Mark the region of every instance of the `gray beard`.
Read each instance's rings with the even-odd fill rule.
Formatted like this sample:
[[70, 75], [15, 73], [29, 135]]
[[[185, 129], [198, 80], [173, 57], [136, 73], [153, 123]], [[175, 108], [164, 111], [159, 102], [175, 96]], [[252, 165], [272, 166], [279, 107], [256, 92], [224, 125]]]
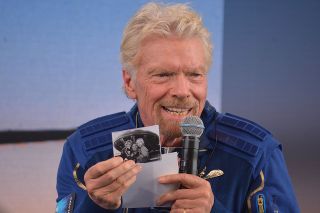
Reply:
[[180, 124], [179, 122], [171, 121], [166, 121], [161, 119], [159, 123], [160, 131], [160, 133], [163, 137], [164, 135], [164, 141], [172, 141], [177, 138], [181, 137], [182, 135], [180, 128]]

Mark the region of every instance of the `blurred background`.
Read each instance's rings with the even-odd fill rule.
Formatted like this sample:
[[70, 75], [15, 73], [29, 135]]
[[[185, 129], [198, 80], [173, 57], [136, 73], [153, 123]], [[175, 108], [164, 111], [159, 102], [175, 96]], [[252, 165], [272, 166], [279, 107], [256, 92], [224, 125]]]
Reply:
[[[109, 1], [103, 0], [59, 0], [55, 1], [43, 0], [0, 0], [0, 192], [0, 213], [23, 212], [54, 212], [56, 193], [55, 189], [56, 173], [65, 137], [81, 124], [96, 117], [124, 110], [129, 110], [133, 103], [122, 93], [121, 72], [119, 49], [123, 29], [129, 19], [139, 7], [149, 1], [143, 0], [132, 1], [128, 0]], [[205, 24], [211, 33], [214, 44], [214, 63], [209, 75], [209, 89], [208, 100], [220, 111], [233, 113], [255, 121], [267, 128], [281, 141], [290, 174], [302, 212], [318, 212], [320, 208], [316, 192], [319, 188], [320, 160], [316, 151], [320, 147], [317, 143], [318, 136], [317, 125], [320, 115], [319, 57], [320, 45], [320, 2], [315, 0], [301, 1], [244, 1], [204, 0], [200, 1], [161, 1], [165, 2], [188, 2], [203, 18]]]

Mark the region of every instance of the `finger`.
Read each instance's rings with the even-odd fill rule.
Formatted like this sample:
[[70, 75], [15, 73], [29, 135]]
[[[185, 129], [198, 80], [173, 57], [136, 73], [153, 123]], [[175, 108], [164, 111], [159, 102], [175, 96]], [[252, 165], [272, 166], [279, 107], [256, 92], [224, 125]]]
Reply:
[[181, 173], [180, 174], [176, 174], [161, 176], [158, 180], [159, 183], [164, 184], [168, 184], [179, 183], [183, 185], [184, 187], [189, 188], [193, 188], [198, 187], [204, 184], [206, 185], [210, 184], [205, 180], [197, 176], [189, 174]]
[[208, 205], [210, 205], [204, 201], [206, 200], [200, 199], [196, 199], [192, 200], [188, 199], [182, 199], [180, 200], [176, 200], [171, 207], [171, 209], [190, 209], [200, 207], [198, 206], [204, 207]]
[[136, 167], [140, 168], [133, 161], [129, 160], [131, 161], [126, 161], [120, 164], [116, 167], [108, 171], [103, 175], [99, 177], [94, 179], [90, 179], [86, 181], [86, 186], [93, 190], [107, 186], [113, 183], [117, 178], [135, 168]]
[[134, 184], [136, 180], [136, 176], [133, 176], [129, 179], [115, 191], [112, 193], [111, 194], [117, 197], [121, 197], [132, 185], [133, 184]]
[[123, 185], [116, 190], [110, 193], [111, 192], [102, 192], [96, 193], [96, 198], [98, 201], [99, 202], [104, 203], [104, 207], [105, 206], [108, 208], [114, 209], [119, 208], [119, 207], [121, 204], [121, 198], [122, 196], [136, 180], [136, 176], [133, 176]]
[[166, 203], [182, 199], [196, 199], [200, 197], [206, 197], [205, 194], [206, 193], [202, 190], [186, 189], [179, 189], [177, 190], [168, 192], [160, 196], [158, 200], [157, 201], [157, 205], [162, 205]]
[[[121, 203], [121, 197], [125, 191], [127, 191], [130, 186], [134, 183], [136, 179], [136, 175], [134, 175], [129, 178], [128, 178], [126, 182], [121, 184], [117, 183], [116, 181], [110, 185], [106, 187], [100, 188], [96, 190], [88, 191], [89, 196], [95, 201], [95, 202], [100, 204], [106, 208], [114, 209], [119, 207]], [[111, 189], [112, 186], [115, 189]]]
[[172, 209], [171, 208], [170, 213], [186, 213], [189, 212], [187, 211], [192, 212], [191, 210], [187, 210], [187, 209], [182, 208], [180, 209]]
[[113, 195], [111, 193], [104, 189], [96, 191], [95, 191], [91, 193], [88, 193], [89, 197], [96, 203], [104, 208], [109, 209], [114, 209], [119, 208], [119, 207], [121, 204], [121, 197], [117, 197]]
[[118, 183], [118, 181], [115, 181], [110, 185], [106, 187], [100, 188], [98, 190], [94, 190], [90, 193], [94, 199], [99, 200], [106, 200], [110, 202], [111, 202], [111, 200], [111, 199], [107, 197], [115, 198], [112, 201], [114, 201], [121, 197], [124, 192], [135, 182], [136, 178], [136, 176], [133, 176], [129, 178], [124, 182], [122, 183]]
[[143, 168], [139, 165], [135, 165], [132, 169], [120, 176], [116, 179], [111, 184], [106, 187], [109, 192], [115, 191], [116, 190], [120, 187], [125, 185], [128, 180], [132, 178], [132, 177], [137, 175], [142, 169]]
[[120, 165], [123, 161], [124, 160], [120, 157], [115, 157], [104, 161], [102, 161], [89, 168], [84, 177], [86, 179], [92, 179], [97, 178], [103, 175], [108, 171]]
[[179, 209], [172, 209], [171, 208], [170, 213], [204, 213], [204, 211], [200, 209], [196, 209], [194, 208], [190, 209], [186, 208], [181, 208]]

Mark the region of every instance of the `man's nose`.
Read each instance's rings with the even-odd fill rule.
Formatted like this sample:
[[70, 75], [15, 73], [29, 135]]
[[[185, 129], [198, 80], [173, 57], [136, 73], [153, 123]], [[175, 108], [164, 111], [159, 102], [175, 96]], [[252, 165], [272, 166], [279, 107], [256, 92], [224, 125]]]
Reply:
[[174, 97], [179, 98], [185, 98], [190, 97], [191, 93], [190, 88], [190, 83], [188, 79], [185, 75], [178, 75], [175, 80], [176, 81], [172, 82], [173, 86], [172, 85], [171, 93]]

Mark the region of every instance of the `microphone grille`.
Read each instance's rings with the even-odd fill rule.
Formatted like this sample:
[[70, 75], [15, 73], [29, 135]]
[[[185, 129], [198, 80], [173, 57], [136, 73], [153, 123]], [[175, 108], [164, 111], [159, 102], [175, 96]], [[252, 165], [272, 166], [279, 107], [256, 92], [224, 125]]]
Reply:
[[200, 137], [202, 134], [204, 129], [204, 125], [201, 119], [197, 116], [189, 116], [185, 118], [184, 118], [180, 124], [181, 131], [183, 136], [188, 135], [192, 135], [198, 137]]

